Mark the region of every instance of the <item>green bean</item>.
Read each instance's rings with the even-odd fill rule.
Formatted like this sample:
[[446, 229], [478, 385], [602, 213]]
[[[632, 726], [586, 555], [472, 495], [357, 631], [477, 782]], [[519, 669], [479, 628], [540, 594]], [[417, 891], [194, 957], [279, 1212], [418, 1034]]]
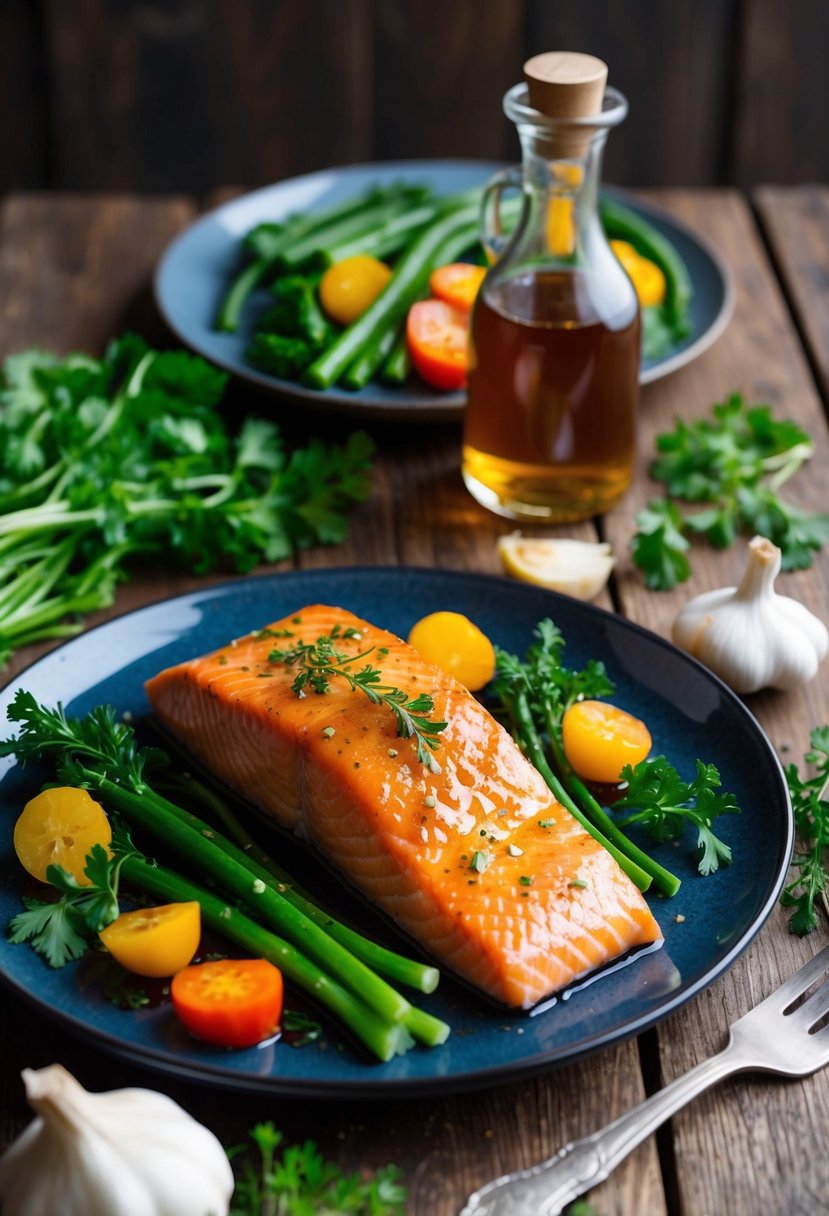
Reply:
[[452, 259], [474, 244], [477, 234], [477, 211], [466, 208], [447, 215], [427, 228], [403, 254], [388, 285], [369, 308], [306, 370], [304, 380], [315, 388], [329, 388], [371, 346], [381, 341], [385, 332], [399, 324], [425, 284], [432, 269], [443, 261]]

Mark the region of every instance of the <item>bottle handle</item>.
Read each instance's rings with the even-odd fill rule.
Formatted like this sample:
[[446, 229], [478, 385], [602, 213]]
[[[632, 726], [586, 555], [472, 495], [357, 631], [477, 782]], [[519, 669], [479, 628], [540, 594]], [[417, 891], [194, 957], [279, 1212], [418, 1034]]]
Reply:
[[517, 189], [523, 191], [523, 179], [521, 166], [512, 166], [496, 173], [485, 186], [482, 197], [480, 218], [481, 242], [491, 263], [497, 261], [511, 239], [514, 232], [523, 226], [527, 205], [527, 196], [523, 194], [521, 214], [516, 225], [505, 235], [501, 214], [501, 196], [506, 189]]

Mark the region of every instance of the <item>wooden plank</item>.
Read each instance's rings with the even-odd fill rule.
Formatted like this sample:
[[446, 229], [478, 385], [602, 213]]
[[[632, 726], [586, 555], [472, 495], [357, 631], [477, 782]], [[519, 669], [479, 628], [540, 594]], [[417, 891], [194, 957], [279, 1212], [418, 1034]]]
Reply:
[[754, 194], [760, 221], [772, 252], [800, 333], [808, 350], [825, 404], [829, 401], [829, 246], [826, 241], [829, 228], [829, 186], [809, 185], [795, 188], [760, 187]]
[[0, 46], [3, 50], [3, 68], [0, 74], [0, 195], [12, 189], [45, 185], [48, 171], [49, 149], [47, 79], [45, 50], [37, 20], [36, 7], [26, 0], [6, 0], [0, 7]]
[[781, 4], [774, 0], [748, 0], [740, 6], [740, 22], [734, 95], [734, 123], [729, 180], [746, 187], [763, 182], [796, 183], [826, 179], [829, 174], [829, 150], [826, 143], [824, 117], [829, 105], [829, 83], [824, 68], [824, 56], [816, 49], [826, 46], [829, 35], [829, 10], [823, 0], [799, 0], [791, 4]]
[[593, 0], [571, 5], [551, 4], [545, 0], [529, 0], [527, 53], [558, 49], [580, 50], [597, 55], [609, 64], [609, 82], [619, 88], [630, 101], [630, 116], [608, 139], [605, 179], [625, 185], [706, 185], [721, 181], [728, 131], [726, 117], [729, 96], [735, 0], [675, 0], [669, 5], [646, 0], [628, 0], [623, 6], [611, 0]]
[[415, 5], [400, 4], [395, 0], [380, 0], [376, 6], [374, 71], [377, 120], [375, 151], [379, 159], [420, 157], [517, 158], [514, 132], [500, 110], [502, 93], [520, 78], [524, 8], [520, 0], [457, 0], [449, 6], [441, 0], [421, 0]]
[[[634, 514], [660, 487], [648, 482], [645, 471], [656, 433], [672, 428], [676, 415], [689, 419], [708, 412], [712, 402], [739, 388], [753, 401], [770, 400], [780, 414], [794, 417], [816, 438], [816, 457], [791, 483], [789, 498], [808, 509], [825, 509], [825, 471], [829, 450], [829, 436], [805, 358], [747, 206], [738, 195], [675, 193], [661, 194], [660, 201], [719, 246], [737, 276], [737, 304], [734, 318], [721, 340], [694, 364], [645, 392], [642, 405], [641, 470], [633, 492], [604, 522], [617, 553], [624, 554], [635, 529]], [[700, 1100], [672, 1122], [681, 1210], [691, 1212], [746, 1211], [746, 1196], [751, 1196], [751, 1211], [811, 1211], [810, 1198], [828, 1194], [829, 1168], [825, 1155], [810, 1151], [811, 1136], [803, 1130], [829, 1121], [829, 1090], [825, 1075], [787, 1085], [755, 1079], [730, 1083]], [[663, 1073], [666, 1082], [723, 1045], [727, 1023], [754, 1004], [829, 939], [825, 925], [813, 941], [791, 937], [779, 907], [751, 950], [712, 989], [658, 1028]], [[694, 593], [737, 582], [745, 560], [741, 544], [720, 552], [695, 544], [692, 555], [693, 579], [670, 593], [646, 591], [640, 574], [626, 561], [619, 577], [624, 614], [667, 637], [679, 606]], [[829, 721], [829, 685], [825, 672], [805, 688], [785, 694], [760, 694], [746, 699], [780, 752], [791, 749], [785, 760], [800, 756], [807, 747], [810, 727]], [[802, 601], [825, 620], [829, 591], [829, 560], [824, 552], [811, 570], [781, 576], [778, 590]]]
[[[369, 149], [371, 96], [365, 0], [323, 0], [311, 6], [302, 0], [247, 0], [199, 0], [183, 5], [108, 4], [106, 0], [80, 0], [72, 6], [46, 0], [45, 14], [52, 55], [57, 146], [56, 183], [63, 187], [91, 189], [190, 189], [201, 193], [222, 181], [239, 181], [253, 186], [322, 167], [365, 157]], [[313, 46], [313, 62], [303, 51]]]

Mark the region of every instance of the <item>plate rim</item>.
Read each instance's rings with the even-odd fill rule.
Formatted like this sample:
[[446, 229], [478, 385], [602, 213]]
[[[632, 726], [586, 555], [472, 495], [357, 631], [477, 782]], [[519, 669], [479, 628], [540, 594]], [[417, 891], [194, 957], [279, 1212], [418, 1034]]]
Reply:
[[[168, 264], [195, 231], [211, 226], [222, 213], [283, 187], [294, 186], [326, 175], [345, 176], [375, 173], [432, 171], [437, 168], [475, 170], [491, 174], [512, 164], [508, 161], [448, 157], [366, 162], [334, 166], [290, 177], [247, 191], [212, 208], [195, 218], [168, 242], [155, 264], [152, 279], [154, 302], [165, 324], [183, 345], [224, 370], [235, 379], [252, 384], [287, 402], [293, 400], [310, 408], [359, 419], [401, 423], [422, 422], [458, 422], [463, 416], [467, 394], [460, 392], [421, 396], [396, 403], [365, 399], [341, 389], [315, 390], [296, 382], [270, 376], [252, 367], [241, 370], [236, 364], [194, 345], [166, 304], [160, 284]], [[697, 359], [719, 339], [732, 318], [736, 300], [736, 284], [733, 270], [714, 244], [664, 207], [638, 196], [633, 190], [606, 183], [602, 190], [653, 219], [677, 230], [706, 256], [721, 279], [723, 298], [718, 313], [709, 326], [687, 346], [639, 373], [640, 389], [671, 374]]]
[[[574, 1042], [562, 1055], [542, 1051], [522, 1059], [448, 1074], [389, 1079], [370, 1074], [378, 1064], [366, 1063], [366, 1078], [314, 1078], [268, 1074], [238, 1074], [213, 1064], [170, 1059], [170, 1051], [132, 1042], [89, 1024], [40, 998], [0, 964], [0, 983], [49, 1019], [88, 1043], [99, 1045], [129, 1063], [168, 1076], [235, 1092], [338, 1101], [354, 1099], [383, 1101], [464, 1092], [505, 1084], [574, 1063], [610, 1046], [622, 1043], [663, 1021], [724, 975], [762, 930], [775, 907], [786, 878], [794, 846], [794, 818], [783, 765], [762, 725], [741, 698], [723, 681], [700, 662], [649, 628], [600, 606], [494, 574], [418, 566], [361, 564], [353, 566], [312, 567], [244, 576], [223, 580], [171, 596], [163, 596], [110, 618], [65, 641], [32, 661], [0, 689], [0, 705], [5, 710], [30, 671], [89, 637], [169, 603], [183, 604], [232, 597], [234, 592], [258, 583], [277, 582], [298, 575], [322, 581], [333, 576], [375, 578], [382, 576], [428, 579], [434, 575], [460, 583], [477, 582], [483, 587], [495, 584], [541, 592], [553, 602], [563, 601], [661, 647], [701, 673], [747, 721], [763, 741], [786, 808], [785, 833], [777, 845], [777, 863], [761, 908], [716, 966], [672, 996], [668, 995], [655, 1010], [647, 1011], [619, 1026]], [[0, 773], [0, 780], [20, 764], [11, 757]]]

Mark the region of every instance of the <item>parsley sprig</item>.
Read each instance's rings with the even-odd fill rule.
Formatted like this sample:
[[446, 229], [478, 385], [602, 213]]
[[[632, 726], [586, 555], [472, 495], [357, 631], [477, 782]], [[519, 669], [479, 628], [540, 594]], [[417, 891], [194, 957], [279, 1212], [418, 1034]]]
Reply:
[[[784, 570], [810, 567], [813, 555], [829, 538], [829, 514], [807, 512], [786, 502], [778, 491], [814, 453], [814, 443], [808, 434], [792, 420], [774, 418], [768, 405], [749, 406], [741, 394], [732, 394], [725, 402], [713, 405], [711, 415], [690, 422], [678, 421], [673, 431], [657, 436], [657, 457], [651, 466], [651, 475], [666, 486], [668, 498], [652, 500], [637, 516], [637, 532], [633, 540], [633, 559], [644, 572], [648, 587], [665, 590], [690, 577], [689, 536], [704, 536], [713, 547], [728, 547], [738, 534], [763, 534], [781, 549]], [[697, 511], [681, 508], [674, 500], [706, 505]]]
[[679, 879], [628, 838], [575, 773], [567, 760], [562, 743], [562, 720], [567, 709], [577, 700], [602, 698], [613, 694], [614, 687], [602, 662], [590, 659], [582, 669], [571, 668], [564, 663], [565, 638], [551, 619], [544, 619], [536, 626], [534, 639], [523, 660], [496, 648], [496, 673], [492, 689], [501, 702], [498, 712], [507, 722], [519, 745], [545, 780], [555, 796], [611, 854], [631, 879], [644, 891], [653, 883], [665, 894], [672, 895], [679, 889]]
[[811, 932], [817, 925], [816, 904], [820, 899], [829, 918], [829, 724], [812, 730], [810, 737], [811, 750], [804, 757], [806, 764], [814, 767], [813, 775], [803, 778], [796, 764], [787, 765], [786, 776], [791, 798], [800, 851], [796, 852], [792, 862], [795, 877], [784, 889], [781, 898], [783, 906], [794, 909], [789, 922], [792, 933], [802, 936]]
[[129, 333], [110, 345], [101, 361], [76, 354], [62, 358], [31, 350], [8, 358], [0, 373], [0, 664], [24, 644], [78, 632], [77, 616], [111, 605], [117, 588], [136, 562], [161, 559], [200, 573], [227, 565], [246, 573], [258, 563], [279, 561], [299, 548], [340, 542], [347, 533], [349, 508], [367, 497], [373, 443], [365, 433], [355, 433], [340, 447], [314, 439], [304, 448], [287, 451], [275, 423], [248, 417], [235, 434], [218, 408], [228, 378], [203, 360], [180, 351], [156, 351]]
[[114, 834], [115, 847], [112, 856], [99, 844], [95, 844], [87, 858], [84, 870], [89, 885], [82, 885], [60, 865], [50, 865], [46, 872], [47, 881], [61, 894], [58, 899], [50, 902], [24, 897], [25, 910], [13, 918], [9, 927], [9, 940], [14, 944], [28, 942], [54, 968], [59, 968], [83, 955], [102, 929], [119, 916], [119, 880], [122, 867], [128, 857], [137, 855], [127, 834], [117, 830]]
[[719, 815], [740, 813], [734, 794], [718, 792], [721, 782], [719, 771], [714, 765], [697, 760], [695, 777], [686, 782], [664, 755], [640, 762], [636, 767], [625, 765], [620, 778], [628, 784], [624, 796], [614, 804], [614, 812], [629, 811], [619, 822], [622, 827], [638, 824], [644, 825], [657, 843], [678, 839], [689, 822], [696, 830], [700, 856], [698, 866], [700, 874], [709, 875], [732, 860], [731, 848], [716, 836], [713, 830], [714, 821]]
[[[317, 1216], [404, 1216], [406, 1196], [399, 1169], [391, 1164], [377, 1171], [374, 1177], [366, 1178], [360, 1173], [344, 1174], [337, 1165], [324, 1159], [313, 1141], [283, 1148], [283, 1137], [271, 1121], [256, 1125], [249, 1134], [255, 1148], [255, 1162], [247, 1157], [238, 1172], [231, 1216]], [[245, 1145], [228, 1152], [232, 1159], [245, 1150]]]
[[383, 648], [372, 647], [353, 655], [338, 649], [337, 643], [344, 639], [360, 638], [359, 630], [334, 626], [330, 634], [322, 635], [311, 643], [299, 642], [289, 648], [275, 648], [268, 654], [268, 661], [299, 667], [291, 688], [299, 696], [303, 696], [308, 688], [318, 694], [329, 693], [331, 679], [342, 678], [352, 690], [361, 692], [374, 704], [387, 706], [395, 715], [398, 737], [415, 739], [417, 760], [433, 773], [440, 773], [440, 766], [432, 753], [440, 748], [438, 736], [447, 726], [447, 721], [432, 721], [429, 716], [434, 710], [434, 700], [428, 693], [411, 698], [405, 690], [382, 683], [382, 669], [368, 664], [355, 671], [355, 665], [375, 653], [379, 655], [385, 653]]

